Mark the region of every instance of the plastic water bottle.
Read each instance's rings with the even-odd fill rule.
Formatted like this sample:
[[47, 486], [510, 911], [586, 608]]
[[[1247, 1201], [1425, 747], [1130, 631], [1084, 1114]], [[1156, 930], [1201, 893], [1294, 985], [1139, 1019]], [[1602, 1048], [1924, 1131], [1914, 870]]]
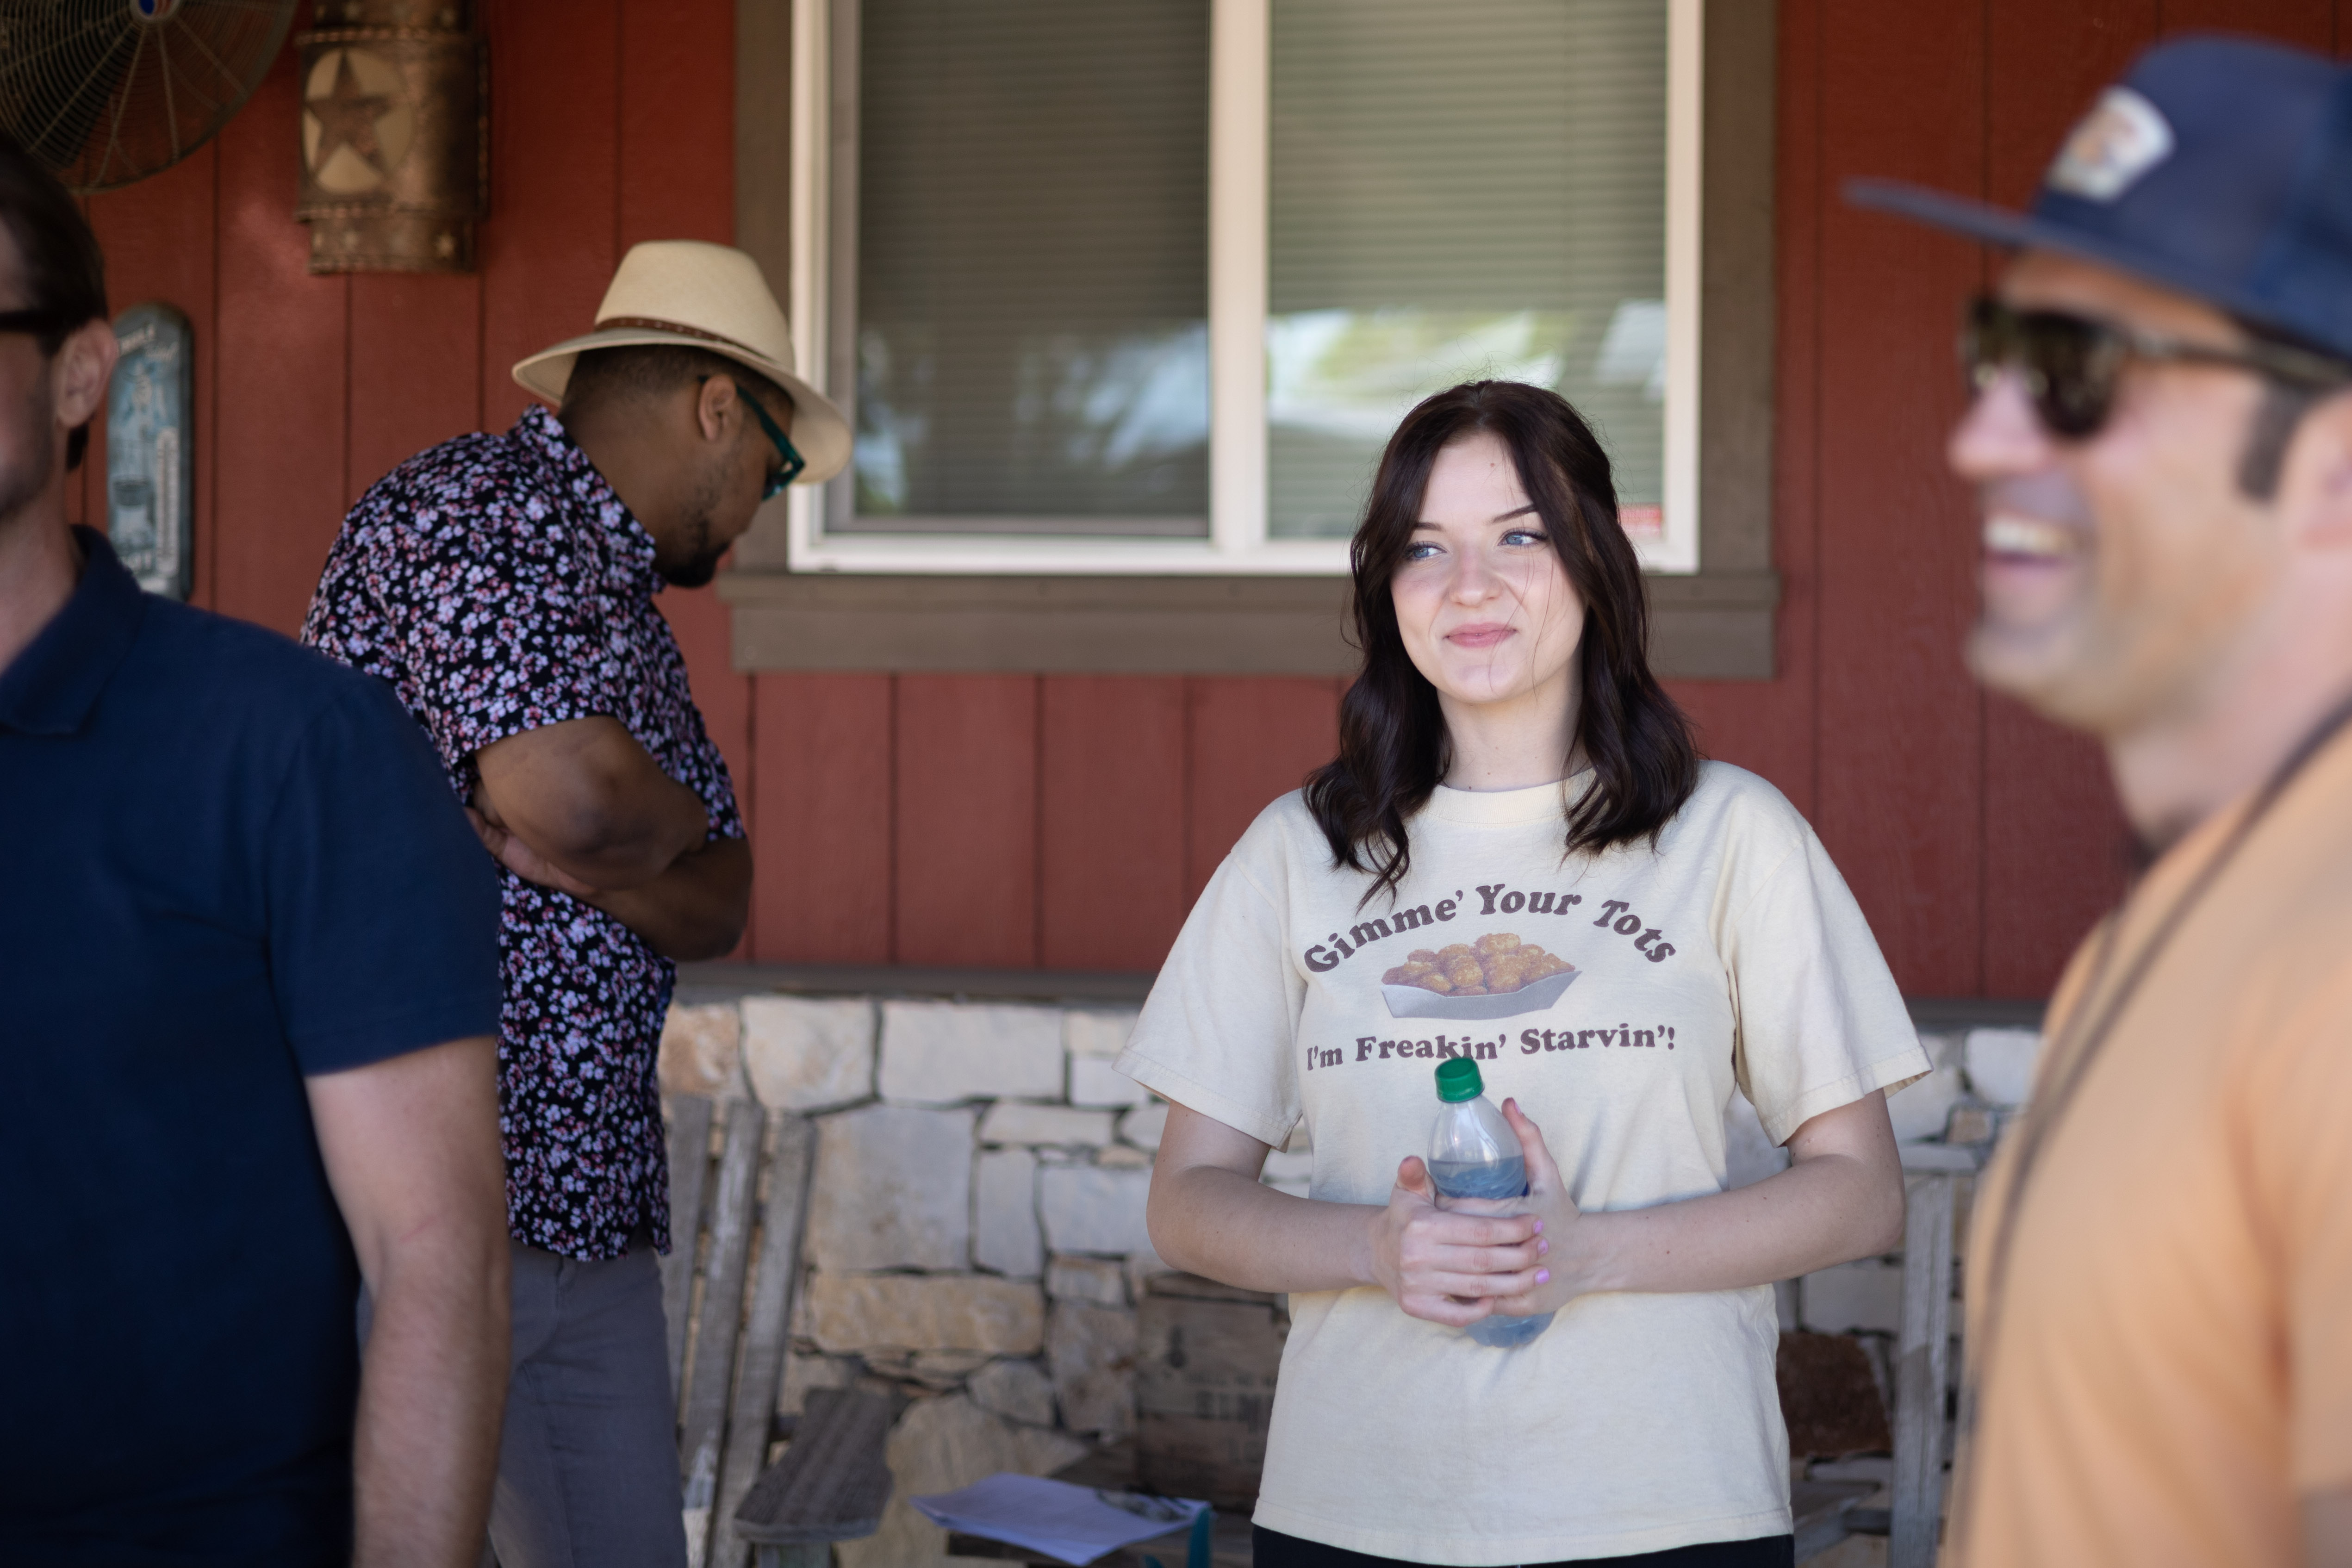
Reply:
[[[1445, 1197], [1507, 1200], [1524, 1196], [1528, 1190], [1524, 1154], [1517, 1137], [1494, 1104], [1483, 1096], [1483, 1079], [1474, 1059], [1454, 1057], [1436, 1067], [1436, 1088], [1441, 1108], [1433, 1126], [1427, 1162], [1434, 1186]], [[1551, 1323], [1554, 1313], [1528, 1316], [1490, 1315], [1464, 1331], [1478, 1343], [1507, 1350], [1530, 1342]]]

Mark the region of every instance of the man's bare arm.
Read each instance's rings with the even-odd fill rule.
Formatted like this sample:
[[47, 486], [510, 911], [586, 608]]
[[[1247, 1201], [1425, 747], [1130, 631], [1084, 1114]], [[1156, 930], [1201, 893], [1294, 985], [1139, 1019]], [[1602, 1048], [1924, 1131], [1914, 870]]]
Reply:
[[679, 962], [722, 958], [740, 942], [747, 921], [754, 868], [748, 841], [740, 838], [719, 838], [683, 856], [655, 880], [626, 890], [593, 894], [587, 900], [639, 934], [660, 954]]
[[373, 1302], [354, 1435], [355, 1568], [474, 1568], [486, 1524], [509, 1370], [509, 1254], [503, 1164], [499, 1136], [495, 1040], [474, 1037], [305, 1081], [326, 1170]]
[[567, 877], [601, 893], [640, 888], [665, 873], [683, 856], [701, 846], [708, 833], [708, 810], [695, 792], [667, 776], [616, 718], [597, 715], [543, 726], [492, 742], [475, 754], [480, 779], [473, 805], [488, 822], [512, 834]]

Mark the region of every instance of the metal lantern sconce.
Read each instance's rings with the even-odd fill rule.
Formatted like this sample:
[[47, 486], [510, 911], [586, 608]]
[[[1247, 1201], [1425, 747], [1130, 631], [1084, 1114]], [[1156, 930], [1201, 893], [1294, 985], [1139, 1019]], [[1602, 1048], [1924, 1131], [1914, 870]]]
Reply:
[[311, 227], [309, 269], [313, 273], [382, 271], [463, 273], [474, 269], [474, 225], [485, 210], [487, 192], [487, 56], [473, 25], [470, 0], [319, 0], [314, 29], [297, 37], [303, 102], [300, 114], [301, 171], [296, 216]]

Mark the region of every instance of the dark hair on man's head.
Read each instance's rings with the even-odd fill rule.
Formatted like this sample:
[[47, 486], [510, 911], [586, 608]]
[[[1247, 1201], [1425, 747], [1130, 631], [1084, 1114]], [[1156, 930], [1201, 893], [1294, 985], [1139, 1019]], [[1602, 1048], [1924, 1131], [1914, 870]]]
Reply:
[[575, 362], [564, 392], [562, 408], [571, 413], [604, 402], [626, 402], [667, 395], [677, 388], [718, 374], [726, 374], [775, 417], [794, 405], [787, 392], [747, 364], [710, 351], [677, 344], [649, 344], [595, 350], [582, 353]]
[[1647, 595], [1638, 560], [1619, 521], [1610, 462], [1591, 427], [1561, 396], [1545, 389], [1512, 382], [1481, 381], [1461, 384], [1426, 399], [1409, 413], [1382, 454], [1363, 521], [1352, 541], [1353, 616], [1364, 667], [1341, 703], [1339, 756], [1310, 776], [1305, 797], [1339, 866], [1376, 874], [1365, 901], [1385, 888], [1393, 899], [1411, 866], [1406, 820], [1426, 803], [1449, 764], [1448, 739], [1435, 689], [1412, 663], [1400, 631], [1391, 586], [1409, 548], [1433, 461], [1444, 446], [1479, 433], [1492, 434], [1510, 450], [1522, 485], [1583, 605], [1586, 617], [1576, 662], [1580, 698], [1577, 736], [1596, 774], [1592, 786], [1565, 814], [1565, 852], [1596, 851], [1659, 833], [1696, 789], [1699, 760], [1687, 720], [1653, 675], [1646, 661]]
[[[5, 132], [0, 132], [0, 218], [17, 251], [24, 298], [21, 308], [51, 312], [56, 323], [37, 335], [43, 353], [53, 357], [72, 331], [108, 316], [102, 249], [76, 201], [54, 174]], [[88, 442], [87, 425], [71, 431], [68, 444], [68, 468], [79, 466]]]

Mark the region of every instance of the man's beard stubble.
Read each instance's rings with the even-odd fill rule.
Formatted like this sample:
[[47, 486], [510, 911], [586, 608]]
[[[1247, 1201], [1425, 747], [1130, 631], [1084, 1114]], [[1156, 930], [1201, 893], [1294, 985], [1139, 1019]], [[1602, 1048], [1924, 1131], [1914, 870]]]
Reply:
[[705, 482], [697, 494], [692, 510], [681, 530], [683, 550], [668, 562], [657, 558], [656, 565], [665, 581], [674, 586], [690, 589], [705, 586], [712, 581], [729, 546], [711, 547], [714, 515], [724, 497], [724, 475], [716, 472], [705, 476]]
[[0, 468], [0, 530], [5, 530], [48, 489], [57, 459], [54, 437], [54, 410], [47, 376], [38, 379], [24, 414], [24, 439], [15, 448], [25, 456], [25, 463]]

